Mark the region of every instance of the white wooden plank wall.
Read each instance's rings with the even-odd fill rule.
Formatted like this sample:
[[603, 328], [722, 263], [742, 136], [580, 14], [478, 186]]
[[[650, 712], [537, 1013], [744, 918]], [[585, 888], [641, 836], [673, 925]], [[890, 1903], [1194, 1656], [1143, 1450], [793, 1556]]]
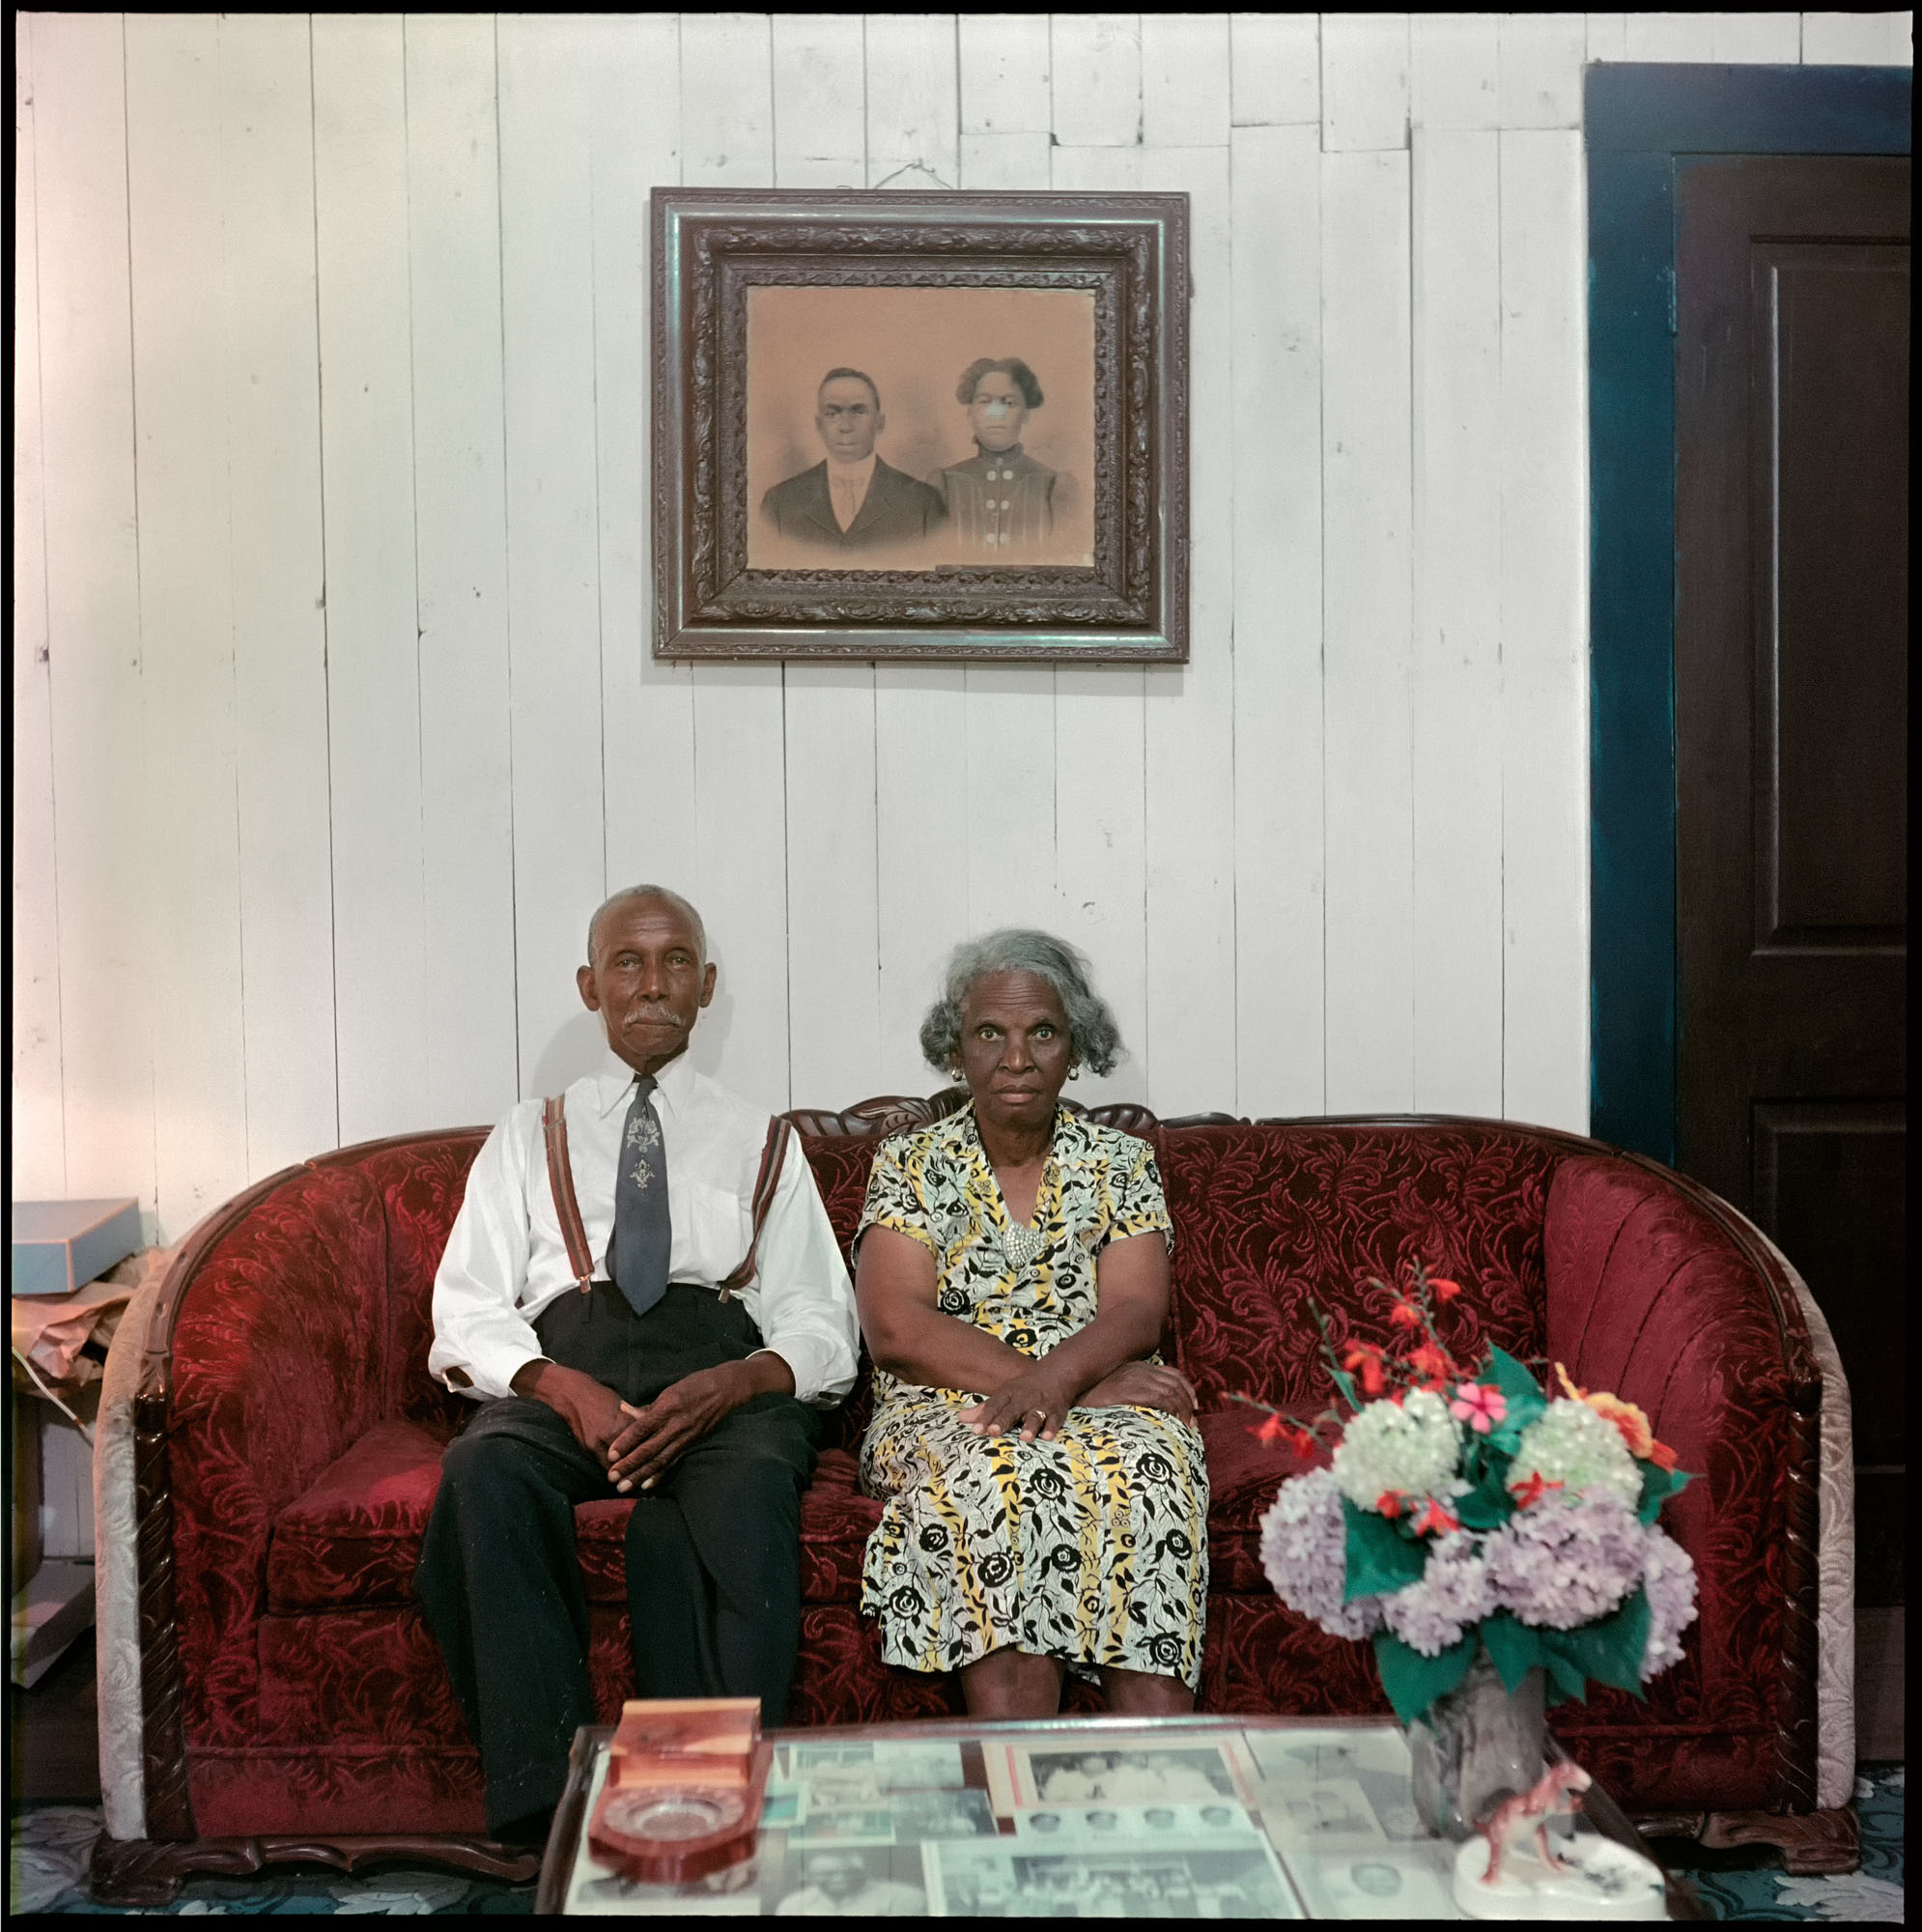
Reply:
[[[703, 906], [723, 979], [697, 1059], [767, 1104], [836, 1102], [930, 1085], [915, 1034], [951, 944], [1000, 923], [1048, 924], [1090, 952], [1132, 1056], [1082, 1095], [1261, 1115], [1421, 1107], [1585, 1125], [1588, 974], [1581, 77], [1587, 60], [1908, 63], [1909, 14], [22, 15], [16, 38], [13, 1181], [16, 1194], [138, 1194], [166, 1239], [250, 1179], [330, 1144], [491, 1116], [593, 1064], [597, 1032], [572, 986], [588, 910], [610, 887], [646, 876], [681, 886]], [[1192, 663], [1182, 669], [655, 665], [650, 656], [647, 193], [665, 185], [1186, 190], [1194, 209]]]
[[11, 895], [14, 992], [12, 1045], [14, 1183], [59, 1194], [65, 1185], [64, 1095], [62, 1086], [58, 920], [52, 854], [55, 834], [39, 279], [38, 210], [32, 39], [21, 33], [16, 63], [14, 229], [15, 235], [13, 495], [14, 602], [12, 797], [15, 860]]
[[[503, 172], [495, 111], [496, 42], [455, 15], [424, 14], [405, 21], [410, 336], [415, 471], [413, 494], [422, 855], [422, 946], [441, 1017], [426, 1036], [427, 1119], [439, 1122], [486, 1119], [518, 1073], [516, 713], [510, 589], [528, 595], [527, 569], [514, 570], [507, 539], [512, 527], [525, 549], [536, 520], [509, 520], [501, 289]], [[521, 712], [521, 771], [533, 763], [526, 738], [535, 725]], [[576, 752], [564, 769], [600, 766], [597, 744], [584, 759]], [[598, 638], [590, 639], [590, 688], [599, 681]], [[585, 739], [596, 738], [592, 701], [579, 724]]]

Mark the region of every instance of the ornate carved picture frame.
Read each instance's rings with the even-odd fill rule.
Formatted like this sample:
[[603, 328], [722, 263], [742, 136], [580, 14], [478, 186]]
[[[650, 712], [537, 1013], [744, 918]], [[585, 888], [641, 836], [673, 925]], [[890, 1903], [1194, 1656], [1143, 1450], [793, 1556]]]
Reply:
[[653, 189], [654, 655], [665, 659], [792, 657], [1184, 663], [1188, 658], [1187, 504], [1188, 197], [1184, 194], [952, 193]]

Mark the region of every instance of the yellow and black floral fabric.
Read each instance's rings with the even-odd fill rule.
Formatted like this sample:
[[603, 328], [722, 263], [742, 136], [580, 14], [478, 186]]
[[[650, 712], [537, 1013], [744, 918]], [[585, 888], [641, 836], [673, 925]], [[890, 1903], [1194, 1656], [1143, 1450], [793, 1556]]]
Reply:
[[[1054, 1441], [977, 1436], [956, 1418], [984, 1392], [915, 1386], [876, 1370], [876, 1409], [862, 1445], [862, 1484], [888, 1506], [865, 1549], [862, 1608], [880, 1620], [887, 1662], [921, 1671], [952, 1671], [1008, 1644], [1083, 1669], [1109, 1664], [1198, 1682], [1207, 1586], [1207, 1479], [1201, 1440], [1194, 1428], [1158, 1409], [1135, 1406], [1073, 1407]], [[1095, 1317], [1097, 1257], [1110, 1240], [1173, 1230], [1152, 1151], [1145, 1141], [1060, 1112], [1030, 1230], [1012, 1225], [970, 1108], [916, 1133], [887, 1140], [877, 1154], [861, 1227], [890, 1227], [928, 1247], [938, 1265], [938, 1307], [1032, 1356], [1042, 1356]]]

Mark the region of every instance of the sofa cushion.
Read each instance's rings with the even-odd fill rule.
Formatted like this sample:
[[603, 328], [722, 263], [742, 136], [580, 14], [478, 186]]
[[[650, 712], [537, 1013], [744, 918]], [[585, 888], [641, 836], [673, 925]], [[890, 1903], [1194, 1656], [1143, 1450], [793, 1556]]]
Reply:
[[[325, 1470], [306, 1492], [278, 1515], [269, 1543], [267, 1568], [271, 1612], [413, 1605], [413, 1568], [438, 1488], [445, 1437], [415, 1422], [393, 1421], [375, 1426]], [[857, 1463], [845, 1450], [826, 1449], [802, 1505], [803, 1601], [858, 1604], [862, 1554], [867, 1536], [881, 1518], [881, 1503], [859, 1493]], [[631, 1500], [611, 1497], [579, 1505], [576, 1512], [578, 1546], [589, 1603], [625, 1605], [624, 1544]]]
[[276, 1516], [269, 1542], [267, 1575], [269, 1611], [413, 1604], [412, 1580], [421, 1540], [438, 1485], [445, 1435], [415, 1421], [394, 1420], [376, 1425], [324, 1470], [309, 1489]]

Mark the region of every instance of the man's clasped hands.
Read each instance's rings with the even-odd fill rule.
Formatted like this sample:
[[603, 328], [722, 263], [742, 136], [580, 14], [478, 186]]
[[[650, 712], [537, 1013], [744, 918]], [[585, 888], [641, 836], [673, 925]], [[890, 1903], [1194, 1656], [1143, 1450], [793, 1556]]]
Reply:
[[526, 1364], [513, 1379], [513, 1392], [544, 1402], [562, 1416], [582, 1447], [607, 1464], [611, 1482], [619, 1492], [652, 1489], [668, 1467], [731, 1411], [763, 1393], [793, 1393], [792, 1372], [778, 1354], [764, 1352], [686, 1375], [646, 1406], [636, 1406], [587, 1374], [543, 1358]]

